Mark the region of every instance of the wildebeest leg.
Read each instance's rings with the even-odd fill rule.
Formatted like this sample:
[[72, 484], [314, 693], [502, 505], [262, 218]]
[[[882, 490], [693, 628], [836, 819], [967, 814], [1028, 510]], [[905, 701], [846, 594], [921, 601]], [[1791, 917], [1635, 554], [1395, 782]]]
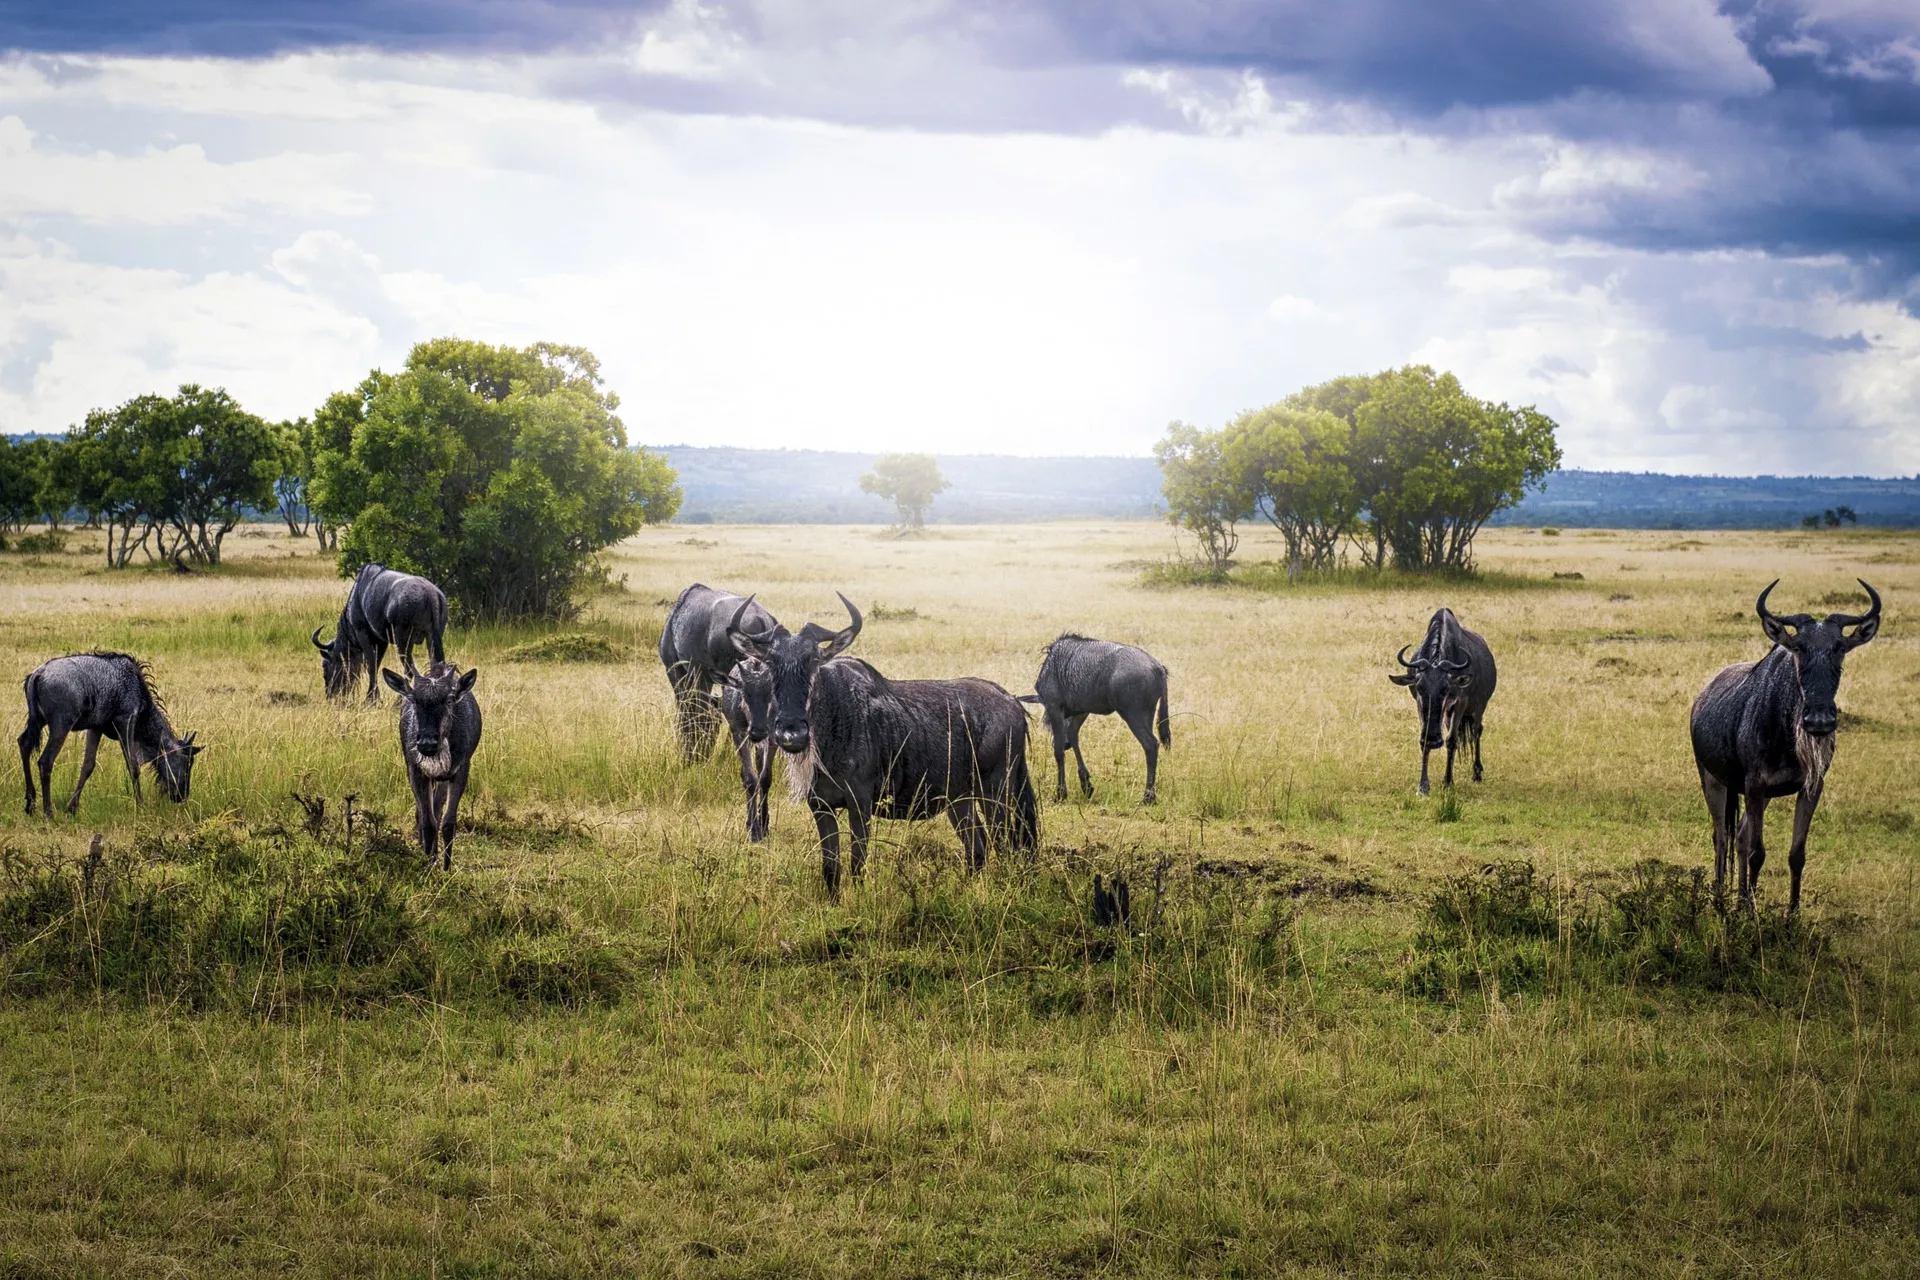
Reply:
[[1070, 740], [1075, 759], [1080, 784], [1083, 795], [1090, 798], [1093, 794], [1093, 786], [1090, 773], [1085, 764], [1080, 745], [1080, 731], [1087, 717], [1086, 712], [1073, 717], [1068, 721]]
[[1471, 730], [1471, 742], [1473, 750], [1473, 769], [1472, 780], [1476, 783], [1481, 783], [1483, 779], [1483, 773], [1481, 753], [1482, 725], [1476, 716], [1472, 723]]
[[1064, 716], [1049, 706], [1046, 710], [1047, 722], [1056, 762], [1057, 785], [1055, 803], [1063, 803], [1067, 797], [1065, 759], [1070, 733]]
[[46, 744], [39, 757], [38, 763], [41, 785], [41, 799], [43, 815], [51, 818], [51, 775], [55, 761], [70, 730], [65, 725], [49, 724]]
[[451, 871], [452, 861], [451, 853], [456, 831], [457, 811], [468, 781], [469, 767], [464, 765], [454, 773], [452, 778], [440, 786], [443, 802], [439, 818], [440, 847], [443, 871]]
[[1156, 776], [1159, 745], [1154, 735], [1152, 706], [1148, 706], [1126, 713], [1123, 718], [1145, 752], [1147, 770], [1146, 785], [1142, 800], [1142, 804], [1153, 804], [1156, 800]]
[[862, 878], [867, 855], [871, 828], [871, 819], [874, 806], [873, 802], [856, 795], [850, 799], [848, 806], [848, 831], [850, 843], [850, 860], [849, 869], [851, 878], [856, 881]]
[[1749, 791], [1744, 798], [1745, 817], [1741, 829], [1740, 870], [1740, 891], [1742, 900], [1752, 905], [1757, 892], [1757, 879], [1766, 857], [1764, 842], [1764, 814], [1770, 798], [1763, 791]]
[[1729, 848], [1738, 819], [1738, 803], [1731, 790], [1702, 768], [1699, 773], [1704, 796], [1713, 822], [1713, 843], [1715, 855], [1715, 888], [1717, 894], [1724, 894]]
[[770, 743], [763, 743], [757, 749], [758, 760], [756, 784], [757, 812], [760, 834], [760, 839], [764, 840], [770, 831], [769, 804], [769, 793], [772, 781], [774, 749]]
[[1430, 793], [1429, 774], [1429, 767], [1430, 749], [1422, 745], [1422, 764], [1421, 773], [1418, 785], [1418, 795], [1425, 796]]
[[[128, 771], [136, 807], [142, 806], [144, 802], [140, 776], [143, 763], [139, 758], [133, 735], [133, 723], [131, 719], [118, 726], [118, 734], [124, 760]], [[43, 790], [46, 784], [43, 775]]]
[[764, 784], [756, 745], [744, 739], [736, 745], [742, 783], [745, 794], [747, 831], [751, 842], [757, 843], [763, 840], [766, 834], [764, 813]]
[[25, 784], [25, 810], [28, 815], [33, 813], [36, 797], [33, 776], [32, 751], [38, 747], [44, 723], [30, 704], [27, 724], [17, 739]]
[[1445, 739], [1445, 771], [1443, 779], [1443, 786], [1451, 791], [1454, 784], [1453, 769], [1456, 750], [1462, 731], [1462, 727], [1457, 720], [1452, 730]]
[[378, 686], [379, 682], [378, 677], [388, 647], [384, 639], [374, 641], [371, 660], [368, 667], [368, 687], [365, 701], [370, 704], [379, 703]]
[[971, 798], [953, 801], [949, 808], [950, 822], [961, 840], [969, 872], [978, 872], [984, 868], [987, 855], [987, 834], [979, 803]]
[[1821, 788], [1813, 787], [1802, 791], [1796, 798], [1793, 826], [1793, 833], [1788, 862], [1790, 874], [1790, 911], [1798, 912], [1802, 874], [1806, 858], [1805, 848], [1811, 822], [1820, 799]]
[[408, 768], [408, 782], [414, 798], [416, 813], [416, 837], [430, 868], [436, 861], [437, 826], [434, 813], [432, 784], [409, 763]]
[[822, 798], [809, 795], [808, 800], [816, 825], [821, 847], [823, 878], [829, 897], [838, 898], [840, 878], [839, 829], [836, 813]]
[[97, 750], [101, 736], [99, 730], [87, 730], [83, 759], [75, 786], [69, 801], [65, 807], [68, 815], [76, 813], [82, 791], [95, 768]]
[[702, 723], [706, 700], [706, 688], [691, 664], [680, 663], [668, 672], [674, 697], [676, 716], [676, 730], [684, 760], [691, 761], [696, 758], [702, 735]]

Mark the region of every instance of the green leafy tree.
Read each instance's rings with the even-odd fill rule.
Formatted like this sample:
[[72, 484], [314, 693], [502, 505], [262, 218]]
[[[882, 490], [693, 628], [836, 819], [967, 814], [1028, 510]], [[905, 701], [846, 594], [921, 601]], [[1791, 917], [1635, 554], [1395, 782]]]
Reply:
[[1324, 409], [1296, 407], [1283, 403], [1241, 414], [1224, 429], [1222, 450], [1226, 465], [1255, 498], [1258, 512], [1278, 529], [1286, 542], [1290, 574], [1332, 568], [1337, 559], [1340, 542], [1358, 526], [1363, 503], [1350, 465], [1354, 430], [1347, 421]]
[[0, 532], [12, 532], [24, 528], [39, 512], [38, 493], [41, 483], [40, 460], [29, 449], [26, 443], [16, 444], [8, 437], [0, 436]]
[[861, 490], [895, 503], [901, 530], [916, 530], [924, 527], [927, 512], [936, 496], [950, 487], [931, 455], [917, 453], [890, 453], [877, 458], [872, 471], [861, 476], [859, 482]]
[[245, 411], [224, 389], [206, 389], [190, 384], [182, 386], [153, 426], [157, 436], [153, 456], [162, 497], [149, 514], [162, 555], [170, 560], [183, 555], [202, 563], [219, 565], [224, 538], [253, 510], [269, 510], [275, 503], [274, 483], [281, 471], [282, 441], [276, 430], [261, 418]]
[[1232, 467], [1223, 454], [1223, 432], [1207, 432], [1175, 420], [1153, 450], [1163, 475], [1163, 491], [1171, 523], [1194, 534], [1211, 569], [1224, 572], [1238, 546], [1237, 522], [1253, 515], [1257, 499], [1244, 474]]
[[1381, 487], [1367, 496], [1370, 521], [1400, 567], [1415, 570], [1470, 570], [1474, 537], [1492, 514], [1517, 504], [1529, 489], [1538, 487], [1562, 461], [1555, 439], [1556, 423], [1531, 407], [1514, 408], [1469, 397], [1452, 374], [1439, 374], [1427, 366], [1410, 366], [1376, 376], [1371, 397], [1355, 410], [1356, 431], [1381, 451]]
[[[126, 567], [135, 551], [146, 548], [157, 513], [165, 510], [167, 469], [176, 464], [162, 422], [169, 408], [166, 398], [150, 394], [135, 397], [112, 409], [93, 409], [82, 422], [69, 430], [67, 443], [59, 456], [65, 481], [72, 489], [75, 504], [91, 514], [106, 530], [106, 561], [109, 567]], [[133, 535], [136, 529], [144, 530], [136, 543]]]
[[601, 549], [675, 513], [681, 497], [673, 471], [661, 457], [629, 449], [615, 396], [603, 389], [597, 360], [582, 348], [543, 343], [520, 349], [448, 338], [417, 344], [399, 374], [373, 373], [352, 392], [334, 394], [313, 418], [311, 501], [317, 521], [345, 530], [339, 544], [341, 571], [348, 574], [373, 560], [439, 581], [467, 614], [485, 617], [563, 616], [573, 609], [573, 595]]

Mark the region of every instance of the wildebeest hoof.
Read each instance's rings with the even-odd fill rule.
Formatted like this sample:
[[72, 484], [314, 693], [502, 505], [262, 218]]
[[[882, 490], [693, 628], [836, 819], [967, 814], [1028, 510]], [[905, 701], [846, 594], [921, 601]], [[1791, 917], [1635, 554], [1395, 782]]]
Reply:
[[1094, 794], [1094, 788], [1090, 780], [1082, 779], [1081, 786], [1082, 795], [1086, 798], [1091, 799]]
[[1157, 800], [1156, 793], [1152, 790], [1148, 790], [1143, 795], [1141, 804], [1146, 805], [1150, 805], [1155, 804]]
[[1423, 797], [1430, 795], [1430, 786], [1428, 782], [1423, 781], [1418, 784], [1417, 790], [1417, 794]]
[[[1064, 786], [1057, 788], [1054, 798], [1054, 803], [1064, 803], [1068, 798], [1068, 792]], [[31, 806], [28, 811], [31, 812]]]

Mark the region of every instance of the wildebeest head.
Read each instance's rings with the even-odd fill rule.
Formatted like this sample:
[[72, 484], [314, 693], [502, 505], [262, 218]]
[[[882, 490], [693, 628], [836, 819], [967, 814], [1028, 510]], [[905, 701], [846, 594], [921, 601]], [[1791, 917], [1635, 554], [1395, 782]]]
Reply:
[[315, 628], [311, 635], [312, 643], [320, 652], [323, 669], [323, 680], [326, 693], [332, 697], [342, 697], [350, 693], [354, 674], [349, 661], [347, 647], [341, 634], [337, 629], [333, 641], [325, 642], [320, 641], [320, 628]]
[[478, 673], [476, 668], [463, 673], [451, 663], [433, 663], [424, 674], [409, 666], [410, 681], [383, 668], [382, 676], [385, 683], [413, 708], [415, 729], [412, 747], [419, 757], [422, 772], [437, 778], [451, 771], [450, 722], [460, 700], [472, 689]]
[[190, 733], [183, 739], [166, 730], [162, 734], [160, 751], [152, 759], [154, 770], [163, 790], [170, 800], [177, 803], [186, 802], [190, 793], [190, 780], [194, 758], [205, 748], [194, 743], [195, 734]]
[[1388, 675], [1391, 682], [1410, 689], [1420, 714], [1422, 746], [1430, 750], [1439, 749], [1444, 745], [1444, 727], [1446, 719], [1471, 687], [1473, 678], [1466, 658], [1450, 661], [1435, 659], [1423, 654], [1409, 661], [1406, 656], [1408, 646], [1404, 646], [1396, 657], [1406, 672]]
[[1809, 737], [1822, 738], [1835, 733], [1838, 720], [1837, 695], [1845, 653], [1870, 641], [1878, 631], [1882, 601], [1873, 587], [1858, 578], [1872, 605], [1866, 615], [1832, 613], [1822, 622], [1807, 614], [1775, 615], [1766, 608], [1769, 594], [1778, 583], [1777, 578], [1758, 598], [1756, 608], [1768, 639], [1792, 655], [1802, 696], [1800, 726]]
[[740, 704], [746, 716], [748, 741], [757, 744], [765, 742], [771, 730], [773, 692], [774, 681], [771, 668], [758, 657], [746, 657], [736, 664], [725, 679], [741, 693]]
[[862, 625], [861, 613], [842, 593], [839, 598], [851, 617], [851, 626], [836, 632], [809, 622], [795, 635], [781, 631], [748, 633], [737, 628], [752, 598], [742, 602], [727, 626], [727, 633], [737, 652], [744, 658], [756, 659], [766, 666], [772, 687], [772, 736], [782, 750], [796, 754], [804, 753], [811, 743], [808, 706], [812, 676], [822, 663], [846, 650], [858, 636]]

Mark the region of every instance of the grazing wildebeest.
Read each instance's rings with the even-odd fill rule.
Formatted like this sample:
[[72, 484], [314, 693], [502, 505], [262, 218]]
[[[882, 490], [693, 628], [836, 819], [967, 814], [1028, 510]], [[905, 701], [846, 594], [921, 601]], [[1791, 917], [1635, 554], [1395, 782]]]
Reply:
[[30, 815], [36, 802], [30, 754], [38, 746], [43, 728], [48, 731], [47, 745], [39, 758], [42, 813], [51, 817], [51, 772], [68, 734], [76, 728], [86, 732], [85, 752], [76, 784], [65, 810], [76, 812], [82, 791], [94, 769], [99, 740], [103, 735], [120, 743], [137, 805], [143, 802], [139, 771], [151, 763], [166, 795], [177, 803], [188, 799], [193, 758], [204, 748], [194, 744], [194, 735], [176, 736], [144, 663], [124, 653], [99, 651], [51, 659], [30, 673], [22, 683], [29, 716], [18, 741], [25, 779], [25, 808]]
[[1037, 804], [1026, 760], [1027, 717], [1019, 702], [998, 685], [982, 679], [890, 680], [862, 660], [836, 657], [852, 644], [863, 625], [859, 611], [841, 595], [852, 624], [838, 633], [809, 622], [797, 635], [768, 636], [727, 627], [741, 654], [765, 662], [773, 682], [773, 739], [789, 758], [791, 783], [813, 814], [821, 843], [823, 875], [829, 895], [837, 895], [840, 881], [838, 810], [847, 810], [852, 874], [861, 876], [873, 817], [921, 820], [946, 811], [965, 848], [970, 869], [983, 867], [989, 846], [1031, 850], [1037, 841]]
[[769, 831], [768, 793], [773, 767], [774, 747], [769, 740], [773, 684], [771, 670], [757, 658], [741, 659], [721, 682], [721, 706], [740, 765], [747, 810], [747, 826], [750, 842], [764, 841]]
[[697, 582], [683, 590], [668, 613], [659, 643], [659, 655], [675, 695], [676, 729], [684, 757], [690, 759], [706, 754], [717, 726], [710, 690], [731, 671], [741, 655], [727, 635], [729, 623], [738, 613], [742, 630], [755, 635], [786, 635], [772, 615], [750, 597], [719, 591]]
[[1457, 747], [1470, 743], [1473, 751], [1473, 782], [1482, 781], [1481, 740], [1485, 707], [1496, 689], [1497, 673], [1492, 653], [1481, 636], [1463, 627], [1449, 608], [1441, 608], [1432, 616], [1425, 639], [1410, 662], [1404, 645], [1396, 658], [1407, 671], [1388, 676], [1393, 683], [1409, 688], [1416, 702], [1421, 724], [1422, 768], [1417, 792], [1429, 795], [1428, 761], [1431, 752], [1444, 744], [1447, 753], [1444, 786], [1452, 788], [1454, 758]]
[[1035, 684], [1036, 692], [1019, 700], [1043, 705], [1055, 753], [1057, 777], [1056, 801], [1066, 800], [1065, 751], [1072, 747], [1082, 792], [1091, 797], [1094, 787], [1080, 748], [1080, 730], [1087, 715], [1119, 714], [1143, 748], [1148, 769], [1142, 803], [1155, 803], [1159, 746], [1171, 747], [1166, 668], [1143, 649], [1136, 646], [1064, 633], [1048, 646]]
[[482, 713], [471, 691], [477, 676], [477, 668], [461, 673], [454, 664], [433, 663], [424, 674], [407, 664], [407, 680], [383, 668], [381, 677], [402, 699], [399, 727], [401, 747], [415, 801], [417, 834], [430, 866], [435, 862], [437, 837], [442, 868], [450, 870], [457, 810], [468, 781], [471, 760], [482, 734]]
[[374, 673], [379, 670], [390, 645], [397, 648], [404, 664], [411, 668], [414, 644], [426, 640], [431, 664], [444, 662], [443, 637], [447, 619], [447, 596], [428, 579], [388, 569], [377, 563], [367, 563], [356, 576], [330, 642], [321, 642], [319, 627], [312, 632], [312, 642], [322, 655], [324, 687], [329, 696], [344, 697], [350, 692], [361, 669], [367, 671], [367, 702], [379, 700]]
[[1778, 579], [1760, 594], [1756, 607], [1765, 634], [1775, 647], [1759, 662], [1732, 664], [1715, 675], [1694, 701], [1689, 729], [1701, 783], [1713, 821], [1716, 887], [1723, 890], [1729, 855], [1737, 863], [1739, 895], [1750, 904], [1764, 859], [1764, 814], [1770, 799], [1797, 795], [1790, 855], [1790, 910], [1798, 910], [1807, 836], [1834, 753], [1838, 714], [1836, 700], [1845, 653], [1872, 640], [1879, 626], [1882, 603], [1876, 590], [1861, 580], [1871, 605], [1866, 615], [1832, 613], [1822, 622], [1805, 613], [1781, 616], [1770, 613], [1766, 602]]

